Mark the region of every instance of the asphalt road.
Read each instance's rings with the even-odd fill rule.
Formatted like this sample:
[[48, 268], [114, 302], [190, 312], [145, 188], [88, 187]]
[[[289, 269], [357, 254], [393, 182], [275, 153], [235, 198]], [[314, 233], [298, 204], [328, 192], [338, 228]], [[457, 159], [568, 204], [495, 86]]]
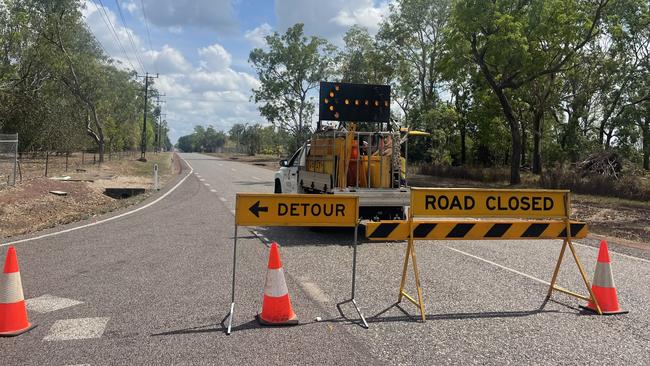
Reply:
[[[411, 316], [395, 307], [405, 243], [360, 242], [357, 300], [369, 320], [370, 329], [359, 327], [355, 310], [347, 303], [340, 314], [335, 304], [349, 298], [353, 230], [342, 229], [312, 230], [305, 228], [255, 228], [256, 234], [278, 242], [294, 308], [301, 321], [301, 326], [270, 328], [257, 326], [253, 316], [260, 310], [268, 248], [248, 227], [240, 230], [236, 307], [233, 334], [227, 337], [219, 323], [229, 310], [235, 192], [273, 192], [273, 172], [259, 167], [195, 154], [181, 154], [195, 171], [177, 189], [160, 201], [133, 214], [63, 234], [17, 244], [25, 297], [30, 305], [30, 320], [39, 327], [17, 338], [0, 338], [2, 365], [47, 364], [359, 364], [650, 364], [650, 263], [646, 253], [613, 246], [611, 256], [620, 303], [630, 314], [604, 317], [585, 314], [577, 307], [583, 303], [560, 293], [544, 304], [547, 287], [562, 242], [558, 241], [463, 241], [417, 242], [417, 248], [428, 321], [419, 323], [417, 309], [408, 302], [402, 306]], [[559, 282], [562, 286], [585, 292], [574, 263], [566, 256]], [[586, 240], [576, 247], [591, 278], [598, 254], [593, 241]]]

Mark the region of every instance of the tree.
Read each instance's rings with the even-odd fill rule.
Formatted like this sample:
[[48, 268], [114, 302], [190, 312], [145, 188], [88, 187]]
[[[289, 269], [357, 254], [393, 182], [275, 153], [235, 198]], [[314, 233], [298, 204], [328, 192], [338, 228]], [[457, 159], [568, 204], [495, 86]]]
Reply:
[[510, 130], [511, 140], [511, 184], [520, 184], [520, 168], [522, 149], [522, 136], [521, 124], [513, 108], [513, 91], [544, 76], [558, 73], [564, 70], [568, 63], [584, 46], [598, 35], [604, 13], [608, 8], [609, 0], [599, 0], [592, 3], [574, 0], [522, 1], [511, 1], [488, 2], [472, 0], [460, 0], [455, 3], [450, 24], [451, 39], [447, 43], [452, 53], [478, 67], [490, 88], [498, 100]]
[[253, 99], [255, 103], [262, 103], [258, 110], [267, 120], [283, 129], [291, 132], [296, 137], [296, 144], [300, 145], [309, 129], [314, 109], [314, 105], [309, 99], [310, 92], [317, 88], [320, 80], [326, 80], [333, 72], [335, 48], [324, 39], [316, 37], [306, 37], [303, 32], [303, 24], [299, 23], [287, 29], [285, 34], [280, 35], [276, 32], [266, 37], [268, 51], [258, 48], [253, 49], [249, 56], [249, 61], [256, 70], [260, 83], [260, 87], [253, 90]]

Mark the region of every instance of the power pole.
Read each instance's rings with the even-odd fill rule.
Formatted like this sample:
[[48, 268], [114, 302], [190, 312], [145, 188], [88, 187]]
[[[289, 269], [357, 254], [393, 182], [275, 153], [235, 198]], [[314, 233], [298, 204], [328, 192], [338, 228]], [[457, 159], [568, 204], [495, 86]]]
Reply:
[[161, 115], [162, 113], [162, 109], [161, 105], [166, 102], [164, 100], [161, 102], [160, 98], [167, 96], [164, 94], [159, 94], [156, 96], [156, 100], [157, 98], [156, 104], [159, 109], [158, 111], [159, 113], [155, 139], [154, 150], [155, 153], [158, 153], [160, 150], [161, 140], [160, 142], [161, 136], [161, 124], [162, 120]]
[[159, 130], [158, 147], [158, 151], [162, 151], [161, 147], [162, 145], [162, 134], [163, 128], [167, 128], [165, 127], [167, 126], [163, 127], [163, 117], [166, 117], [167, 114], [165, 113], [161, 113], [160, 116]]
[[151, 78], [159, 78], [157, 73], [155, 77], [149, 76], [148, 71], [143, 78], [145, 78], [144, 101], [144, 109], [143, 128], [142, 133], [141, 152], [141, 156], [139, 160], [146, 163], [146, 148], [147, 136], [146, 132], [147, 120], [148, 96], [148, 92], [149, 80]]

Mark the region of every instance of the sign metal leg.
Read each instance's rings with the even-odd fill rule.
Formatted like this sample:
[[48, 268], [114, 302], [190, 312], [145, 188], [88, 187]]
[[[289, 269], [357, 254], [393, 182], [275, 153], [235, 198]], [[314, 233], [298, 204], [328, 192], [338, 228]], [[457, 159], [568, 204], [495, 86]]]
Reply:
[[231, 300], [230, 311], [222, 321], [222, 324], [228, 318], [228, 324], [226, 332], [227, 335], [230, 335], [232, 330], [232, 323], [234, 315], [235, 299], [235, 286], [237, 255], [236, 257], [237, 251], [237, 243], [238, 229], [238, 225], [235, 225], [234, 235], [233, 256], [232, 284], [231, 293]]
[[354, 228], [353, 258], [352, 274], [352, 278], [351, 299], [342, 302], [336, 305], [342, 313], [340, 305], [351, 302], [355, 308], [362, 322], [362, 326], [368, 330], [369, 327], [364, 315], [360, 309], [357, 303], [355, 298], [356, 286], [356, 271], [357, 255], [358, 233], [358, 223]]

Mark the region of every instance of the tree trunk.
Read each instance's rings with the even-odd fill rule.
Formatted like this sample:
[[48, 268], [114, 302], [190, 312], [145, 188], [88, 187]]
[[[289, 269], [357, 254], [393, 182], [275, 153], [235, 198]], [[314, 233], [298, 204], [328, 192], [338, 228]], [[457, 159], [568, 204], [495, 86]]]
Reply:
[[465, 165], [466, 161], [466, 121], [463, 119], [461, 123], [460, 129], [461, 145], [461, 165]]
[[645, 123], [642, 127], [643, 149], [643, 170], [650, 170], [650, 115], [646, 119]]
[[521, 164], [524, 165], [526, 164], [526, 159], [527, 143], [526, 130], [526, 126], [525, 126], [522, 121], [521, 128], [521, 138], [522, 142], [521, 155]]
[[542, 156], [541, 145], [543, 129], [543, 111], [537, 113], [535, 113], [533, 121], [533, 149], [532, 166], [532, 170], [533, 174], [542, 175]]
[[520, 173], [520, 169], [522, 152], [521, 127], [515, 116], [512, 108], [503, 90], [499, 88], [493, 88], [494, 91], [500, 103], [506, 119], [510, 126], [511, 138], [511, 157], [510, 161], [511, 171], [510, 184], [515, 185], [521, 183]]

